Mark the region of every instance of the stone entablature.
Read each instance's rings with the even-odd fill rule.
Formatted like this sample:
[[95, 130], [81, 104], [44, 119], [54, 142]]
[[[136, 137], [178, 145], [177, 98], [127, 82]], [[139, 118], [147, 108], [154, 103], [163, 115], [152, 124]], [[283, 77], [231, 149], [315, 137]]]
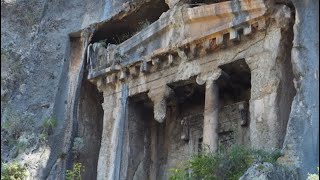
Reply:
[[[204, 100], [196, 105], [192, 104], [187, 111], [198, 111], [193, 113], [203, 113], [203, 131], [191, 140], [193, 144], [199, 143], [209, 145], [211, 150], [217, 151], [222, 141], [227, 146], [235, 141], [256, 148], [272, 149], [280, 146], [284, 124], [284, 119], [277, 109], [283, 99], [279, 91], [288, 84], [285, 80], [287, 75], [284, 68], [288, 59], [285, 46], [282, 40], [286, 38], [284, 29], [270, 17], [262, 0], [251, 1], [231, 1], [189, 8], [185, 5], [174, 7], [162, 15], [159, 20], [129, 39], [118, 45], [108, 45], [106, 49], [98, 43], [89, 45], [88, 53], [89, 71], [88, 79], [97, 85], [99, 91], [103, 92], [104, 100], [103, 107], [104, 111], [103, 134], [98, 167], [98, 178], [103, 179], [132, 179], [131, 164], [140, 164], [136, 162], [130, 164], [131, 160], [136, 161], [136, 152], [146, 161], [139, 172], [146, 172], [150, 170], [150, 177], [157, 177], [157, 170], [163, 174], [165, 170], [176, 164], [175, 160], [178, 156], [175, 148], [169, 144], [158, 146], [158, 137], [164, 138], [163, 142], [167, 141], [174, 142], [173, 145], [179, 145], [188, 140], [188, 124], [185, 120], [177, 126], [170, 126], [171, 122], [175, 123], [178, 118], [176, 113], [183, 102], [177, 102], [178, 94], [173, 84], [181, 82], [195, 81], [194, 85], [203, 87]], [[233, 103], [226, 99], [219, 83], [221, 81], [232, 83], [224, 65], [229, 65], [238, 60], [246, 64], [249, 75], [249, 88], [245, 90], [250, 94], [243, 99], [233, 99]], [[149, 116], [145, 119], [145, 114], [134, 116], [137, 106], [126, 103], [142, 94], [150, 101]], [[228, 121], [237, 116], [237, 125], [221, 120], [223, 107], [227, 104], [234, 104], [225, 110], [233, 117], [227, 117]], [[180, 127], [185, 134], [177, 134], [178, 140], [168, 134], [178, 131]], [[147, 121], [152, 130], [140, 126]], [[186, 146], [182, 146], [181, 152], [187, 154]], [[238, 63], [234, 69], [242, 69]], [[158, 164], [158, 158], [161, 158], [161, 168]], [[139, 147], [135, 147], [136, 140], [140, 143]], [[160, 148], [167, 148], [164, 154]], [[233, 86], [228, 86], [229, 89], [237, 89]], [[289, 21], [290, 16], [283, 19]], [[123, 124], [131, 122], [131, 126]], [[145, 141], [144, 137], [151, 138]]]
[[[265, 20], [266, 7], [262, 0], [248, 1], [244, 0], [237, 3], [231, 1], [214, 4], [206, 5], [190, 8], [186, 5], [174, 8], [165, 13], [155, 22], [129, 39], [118, 45], [110, 45], [106, 48], [100, 46], [96, 43], [90, 46], [95, 48], [88, 50], [89, 68], [89, 72], [88, 79], [98, 84], [109, 84], [118, 81], [126, 81], [130, 78], [136, 77], [144, 73], [151, 73], [159, 70], [158, 66], [165, 64], [174, 65], [177, 58], [184, 60], [191, 60], [198, 56], [212, 52], [220, 47], [225, 45], [227, 40], [236, 41], [240, 41], [240, 31], [244, 35], [248, 35], [254, 31], [265, 27]], [[104, 56], [98, 57], [97, 53], [101, 52], [100, 48], [105, 49]], [[103, 66], [97, 66], [98, 62], [108, 62]]]

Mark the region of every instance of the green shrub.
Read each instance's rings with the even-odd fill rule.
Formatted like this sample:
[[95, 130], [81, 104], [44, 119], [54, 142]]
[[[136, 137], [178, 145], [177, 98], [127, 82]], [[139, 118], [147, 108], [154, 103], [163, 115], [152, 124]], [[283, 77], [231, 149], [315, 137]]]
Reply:
[[84, 172], [84, 168], [86, 168], [80, 163], [75, 163], [73, 169], [71, 170], [67, 170], [66, 173], [66, 180], [81, 180], [81, 173]]
[[169, 170], [171, 173], [170, 180], [190, 180], [188, 179], [197, 180], [214, 180], [219, 179], [238, 180], [250, 166], [255, 162], [266, 162], [275, 163], [277, 159], [281, 154], [277, 151], [270, 153], [260, 150], [250, 150], [240, 146], [234, 146], [229, 150], [224, 152], [216, 153], [205, 151], [199, 154], [195, 155], [187, 162], [185, 166], [178, 168]]
[[55, 128], [58, 124], [58, 122], [56, 118], [52, 117], [46, 119], [45, 120], [42, 126], [42, 134], [46, 134], [49, 135], [53, 133], [53, 128]]
[[191, 180], [191, 177], [189, 177], [187, 171], [189, 169], [183, 168], [171, 168], [173, 169], [169, 169], [171, 175], [169, 179], [172, 180]]
[[319, 167], [317, 167], [318, 171], [318, 174], [308, 174], [307, 180], [319, 180]]
[[24, 180], [27, 176], [27, 171], [25, 167], [23, 166], [22, 166], [16, 162], [12, 162], [14, 163], [7, 164], [3, 164], [3, 170], [1, 172], [1, 180]]

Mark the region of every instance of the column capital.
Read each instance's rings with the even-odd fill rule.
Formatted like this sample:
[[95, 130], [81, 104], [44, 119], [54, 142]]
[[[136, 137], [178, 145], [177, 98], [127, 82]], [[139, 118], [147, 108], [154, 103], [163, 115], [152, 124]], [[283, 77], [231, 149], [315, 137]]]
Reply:
[[169, 99], [174, 93], [174, 92], [169, 86], [165, 85], [164, 85], [161, 87], [156, 89], [150, 90], [148, 94], [149, 98], [153, 101], [154, 105], [154, 119], [160, 123], [164, 122], [165, 119], [167, 114], [167, 99]]
[[210, 83], [216, 81], [222, 74], [222, 70], [220, 69], [216, 69], [218, 70], [202, 73], [200, 74], [196, 77], [196, 81], [198, 85], [202, 85], [206, 83]]

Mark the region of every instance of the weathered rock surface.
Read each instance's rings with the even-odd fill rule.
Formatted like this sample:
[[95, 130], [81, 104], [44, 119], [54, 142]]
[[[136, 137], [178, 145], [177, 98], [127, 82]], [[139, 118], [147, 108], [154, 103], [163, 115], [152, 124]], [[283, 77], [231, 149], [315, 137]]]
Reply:
[[[83, 137], [85, 145], [79, 153], [80, 161], [89, 167], [84, 177], [88, 178], [109, 179], [125, 177], [141, 178], [150, 176], [154, 177], [167, 178], [166, 174], [156, 175], [177, 164], [177, 159], [185, 160], [190, 149], [196, 147], [202, 140], [201, 133], [195, 135], [192, 146], [188, 147], [180, 139], [180, 123], [166, 121], [194, 117], [189, 114], [202, 112], [201, 100], [196, 101], [197, 105], [181, 106], [179, 111], [172, 101], [172, 90], [167, 85], [197, 77], [197, 82], [204, 84], [209, 73], [218, 71], [218, 67], [238, 59], [244, 59], [249, 66], [251, 79], [249, 98], [250, 120], [243, 141], [252, 147], [265, 149], [282, 148], [285, 155], [278, 160], [280, 164], [298, 169], [298, 179], [305, 179], [308, 173], [316, 172], [319, 160], [319, 0], [304, 0], [278, 1], [287, 5], [276, 5], [270, 0], [270, 6], [264, 6], [264, 1], [241, 7], [237, 1], [227, 2], [220, 9], [213, 6], [190, 8], [182, 4], [187, 2], [201, 5], [202, 1], [180, 0], [162, 0], [173, 10], [161, 15], [159, 21], [149, 26], [121, 46], [123, 52], [127, 52], [131, 59], [113, 63], [109, 70], [113, 72], [122, 71], [93, 82], [104, 93], [102, 98], [92, 85], [82, 84], [87, 77], [85, 66], [86, 48], [91, 37], [96, 43], [112, 31], [117, 31], [129, 23], [128, 19], [120, 23], [127, 15], [145, 4], [156, 2], [148, 0], [87, 0], [83, 1], [71, 0], [66, 1], [34, 0], [1, 0], [1, 122], [15, 121], [16, 126], [11, 126], [20, 132], [2, 130], [6, 128], [1, 125], [1, 159], [6, 162], [17, 160], [26, 165], [32, 179], [63, 179], [66, 168], [70, 167], [74, 158], [71, 152], [74, 137]], [[148, 109], [148, 118], [159, 122], [144, 122], [154, 129], [150, 132], [138, 122], [143, 115], [136, 115], [135, 107], [131, 107], [132, 117], [131, 127], [126, 127], [126, 107], [127, 97], [146, 92], [154, 106], [153, 110]], [[267, 163], [253, 164], [241, 179], [291, 179], [296, 178], [281, 167]], [[250, 22], [249, 27], [243, 25], [249, 18], [243, 18], [249, 14], [254, 19], [269, 13], [269, 8], [273, 8], [271, 19], [266, 26], [263, 21]], [[44, 119], [56, 117], [58, 126], [48, 132], [43, 132]], [[216, 51], [207, 56], [207, 52], [218, 47], [208, 38], [210, 33], [215, 33], [215, 43], [224, 44]], [[229, 27], [237, 24], [247, 36], [239, 42], [238, 32]], [[229, 16], [219, 19], [210, 19], [213, 11], [219, 15], [224, 14], [223, 10], [229, 10]], [[250, 12], [240, 13], [234, 20], [232, 12], [242, 8], [252, 8]], [[134, 79], [137, 75], [140, 80], [133, 80], [124, 85], [129, 71]], [[141, 64], [119, 69], [119, 65], [129, 65], [134, 59]], [[126, 55], [117, 52], [113, 54], [112, 61]], [[225, 29], [229, 32], [228, 39], [218, 31]], [[253, 32], [251, 28], [258, 22], [259, 31]], [[128, 136], [123, 132], [126, 128], [132, 128]], [[162, 45], [166, 46], [155, 53], [153, 51]], [[25, 150], [18, 149], [22, 144], [27, 146]], [[216, 31], [212, 31], [212, 27], [222, 27]], [[143, 15], [137, 13], [131, 20]], [[268, 27], [261, 31], [260, 25]], [[187, 89], [183, 94], [189, 98]], [[225, 2], [213, 0], [209, 3]], [[227, 98], [220, 104], [229, 102]], [[181, 111], [180, 117], [174, 113]], [[136, 169], [130, 169], [129, 165], [133, 165]], [[110, 65], [109, 61], [100, 64]], [[103, 98], [103, 110], [100, 105]], [[123, 90], [128, 85], [130, 90]], [[149, 167], [150, 161], [155, 163]], [[159, 55], [155, 60], [153, 55]], [[199, 99], [200, 93], [194, 99]], [[12, 142], [18, 143], [12, 147]], [[140, 128], [138, 134], [136, 127]], [[106, 171], [109, 167], [112, 171]]]
[[279, 161], [286, 165], [294, 165], [298, 167], [301, 179], [306, 179], [308, 173], [316, 173], [319, 165], [319, 32], [319, 1], [313, 0], [292, 0], [295, 10], [294, 38], [291, 58], [293, 67], [294, 78], [294, 82], [297, 93], [292, 104], [290, 116], [287, 128], [287, 132], [283, 148], [285, 155], [286, 156]]
[[295, 174], [278, 165], [274, 165], [270, 163], [255, 163], [257, 164], [253, 164], [244, 174], [239, 180], [296, 180], [297, 178]]
[[[63, 175], [56, 170], [54, 165], [66, 152], [61, 152], [63, 144], [64, 130], [71, 131], [66, 115], [67, 110], [69, 88], [76, 85], [71, 82], [69, 70], [75, 64], [70, 64], [71, 38], [79, 39], [81, 30], [92, 24], [106, 20], [120, 13], [128, 13], [128, 8], [131, 5], [138, 7], [145, 1], [132, 1], [130, 4], [123, 0], [119, 1], [108, 0], [82, 1], [51, 1], [47, 0], [31, 1], [19, 0], [15, 1], [7, 0], [1, 0], [1, 122], [10, 121], [13, 113], [18, 114], [19, 119], [26, 120], [26, 118], [31, 119], [34, 124], [30, 125], [32, 129], [25, 132], [27, 139], [31, 142], [39, 142], [39, 143], [28, 143], [27, 151], [20, 154], [16, 159], [22, 163], [26, 164], [32, 178], [46, 178], [49, 174], [54, 175], [52, 179], [61, 179], [55, 176]], [[55, 129], [54, 133], [48, 137], [49, 143], [47, 145], [40, 143], [41, 127], [45, 119], [50, 117], [54, 117], [58, 120], [58, 125]], [[13, 160], [11, 156], [13, 150], [9, 148], [7, 143], [1, 137], [1, 156], [3, 161], [8, 162]], [[136, 7], [131, 7], [129, 10], [133, 10]]]

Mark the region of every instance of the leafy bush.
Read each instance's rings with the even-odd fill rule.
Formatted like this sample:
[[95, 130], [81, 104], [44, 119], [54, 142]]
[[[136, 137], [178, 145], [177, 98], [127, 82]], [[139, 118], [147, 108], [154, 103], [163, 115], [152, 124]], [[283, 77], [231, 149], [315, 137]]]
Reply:
[[45, 120], [42, 126], [42, 133], [45, 134], [49, 135], [53, 133], [53, 128], [55, 128], [58, 124], [58, 122], [56, 118], [51, 117], [46, 119]]
[[178, 168], [169, 170], [171, 173], [170, 180], [201, 180], [214, 180], [219, 179], [238, 180], [250, 166], [255, 162], [266, 162], [275, 163], [278, 158], [281, 155], [279, 151], [277, 151], [270, 153], [260, 150], [250, 150], [240, 146], [234, 146], [228, 151], [223, 152], [219, 153], [214, 153], [206, 151], [199, 154], [195, 155], [187, 162], [185, 166]]
[[3, 169], [1, 173], [1, 180], [23, 180], [25, 179], [27, 175], [27, 171], [25, 167], [23, 166], [22, 166], [16, 162], [12, 162], [14, 163], [7, 164], [3, 164]]
[[317, 167], [318, 171], [318, 174], [308, 174], [307, 180], [319, 180], [319, 167]]
[[80, 163], [75, 163], [73, 169], [71, 170], [67, 170], [66, 173], [66, 180], [81, 180], [81, 173], [84, 172], [84, 168], [86, 168]]

